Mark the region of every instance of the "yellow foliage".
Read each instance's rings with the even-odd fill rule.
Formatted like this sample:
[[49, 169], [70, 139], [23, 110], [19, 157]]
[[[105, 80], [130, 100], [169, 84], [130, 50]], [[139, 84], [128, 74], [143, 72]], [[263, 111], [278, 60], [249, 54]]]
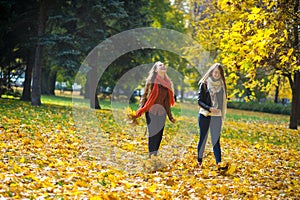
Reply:
[[[229, 73], [238, 73], [244, 86], [250, 89], [255, 89], [254, 80], [260, 81], [266, 79], [269, 83], [273, 77], [268, 76], [268, 74], [273, 74], [274, 71], [288, 74], [291, 78], [294, 72], [299, 69], [299, 62], [296, 61], [299, 56], [299, 52], [296, 52], [291, 46], [285, 44], [293, 44], [295, 36], [290, 31], [292, 27], [298, 26], [297, 20], [292, 20], [297, 15], [293, 9], [296, 6], [294, 1], [284, 6], [283, 2], [271, 1], [261, 1], [259, 7], [256, 1], [251, 0], [247, 1], [234, 1], [222, 0], [215, 2], [210, 2], [199, 0], [194, 2], [208, 9], [203, 10], [198, 16], [191, 17], [195, 37], [208, 52], [212, 52], [215, 57], [215, 62], [221, 62]], [[227, 82], [228, 88], [233, 90], [236, 89], [238, 79], [233, 80], [229, 78]], [[262, 78], [256, 75], [257, 68], [262, 68], [265, 72], [265, 76]], [[264, 87], [258, 87], [262, 91], [267, 92]], [[202, 17], [201, 21], [196, 17]], [[251, 73], [251, 77], [246, 76]], [[245, 75], [248, 79], [243, 78]]]
[[136, 112], [134, 111], [129, 107], [128, 106], [125, 110], [125, 112], [127, 116], [127, 120], [129, 124], [135, 125], [139, 125], [138, 118], [136, 118]]

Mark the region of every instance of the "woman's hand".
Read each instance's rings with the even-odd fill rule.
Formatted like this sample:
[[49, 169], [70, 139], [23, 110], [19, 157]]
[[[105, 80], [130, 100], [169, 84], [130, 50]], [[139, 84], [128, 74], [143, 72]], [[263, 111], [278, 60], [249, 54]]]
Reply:
[[222, 110], [211, 107], [210, 110], [211, 113], [214, 114], [220, 114], [221, 111]]
[[133, 114], [133, 118], [135, 119], [138, 118], [143, 114], [140, 112], [136, 112], [134, 116]]

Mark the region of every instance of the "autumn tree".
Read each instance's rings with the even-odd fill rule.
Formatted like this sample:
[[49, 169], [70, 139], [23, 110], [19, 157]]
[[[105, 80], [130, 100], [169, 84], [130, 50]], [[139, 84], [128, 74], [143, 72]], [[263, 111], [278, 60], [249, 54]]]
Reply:
[[[265, 91], [269, 91], [271, 87], [277, 84], [278, 76], [284, 76], [288, 78], [292, 91], [292, 111], [290, 117], [290, 129], [297, 129], [297, 115], [300, 109], [300, 83], [299, 79], [300, 75], [299, 56], [299, 0], [281, 1], [258, 1], [254, 0], [240, 1], [228, 1], [222, 0], [217, 2], [211, 1], [197, 1], [197, 6], [201, 5], [202, 10], [195, 15], [192, 25], [195, 25], [195, 36], [213, 56], [215, 60], [223, 63], [226, 67], [228, 74], [227, 78], [231, 95], [242, 94], [246, 91], [250, 93], [245, 100], [250, 100], [255, 99], [255, 90]], [[242, 77], [245, 77], [242, 90], [235, 87]], [[257, 73], [263, 71], [265, 74], [265, 78], [261, 78]]]

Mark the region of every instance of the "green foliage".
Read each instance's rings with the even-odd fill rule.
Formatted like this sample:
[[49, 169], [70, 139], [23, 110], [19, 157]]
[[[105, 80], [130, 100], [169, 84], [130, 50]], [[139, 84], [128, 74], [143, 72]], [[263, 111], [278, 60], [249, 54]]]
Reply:
[[[83, 60], [93, 48], [103, 41], [111, 36], [126, 30], [142, 27], [159, 27], [168, 28], [182, 32], [185, 32], [185, 22], [183, 13], [171, 6], [169, 1], [146, 0], [104, 1], [91, 0], [87, 2], [82, 0], [76, 1], [50, 1], [47, 7], [47, 20], [45, 33], [40, 39], [44, 49], [42, 57], [42, 94], [52, 94], [57, 76], [60, 82], [68, 82], [72, 83], [79, 67]], [[39, 2], [28, 3], [20, 1], [3, 1], [0, 5], [3, 10], [1, 17], [0, 35], [1, 39], [0, 46], [3, 47], [0, 51], [3, 56], [0, 65], [0, 69], [5, 68], [8, 73], [15, 69], [24, 72], [30, 61], [32, 66], [34, 61], [34, 51], [29, 55], [27, 49], [34, 49], [37, 41], [37, 26]], [[138, 65], [153, 62], [157, 60], [162, 60], [175, 68], [184, 74], [184, 69], [186, 65], [185, 61], [167, 52], [147, 50], [142, 50], [129, 53], [121, 57], [115, 62], [110, 67], [101, 78], [100, 85], [113, 87], [115, 84], [124, 73]], [[20, 59], [24, 64], [23, 68], [16, 64], [16, 59]], [[8, 31], [5, 27], [11, 27]], [[10, 69], [8, 66], [15, 67]]]
[[[135, 28], [140, 27], [145, 25], [150, 26], [157, 28], [170, 28], [181, 32], [185, 32], [184, 22], [182, 13], [170, 6], [170, 2], [163, 1], [151, 0], [150, 2], [142, 1], [137, 2], [125, 1], [124, 4], [124, 8], [128, 15], [128, 21], [123, 24], [128, 26], [122, 28], [124, 29]], [[185, 75], [189, 74], [184, 72], [188, 63], [183, 59], [173, 53], [164, 51], [159, 49], [140, 49], [125, 54], [121, 56], [112, 63], [107, 69], [102, 76], [99, 82], [100, 86], [113, 88], [119, 79], [127, 72], [137, 66], [147, 63], [152, 63], [156, 61], [160, 60]], [[124, 89], [130, 89], [132, 90], [140, 84], [143, 85], [146, 74], [141, 74], [136, 76], [142, 79], [139, 83], [133, 82], [128, 82], [127, 85], [123, 85]], [[137, 12], [138, 9], [141, 12]], [[179, 83], [179, 80], [175, 81]]]
[[244, 110], [255, 111], [268, 113], [279, 114], [290, 115], [291, 110], [291, 106], [290, 104], [286, 105], [281, 104], [272, 102], [264, 102], [264, 103], [252, 101], [248, 102], [230, 101], [227, 103], [228, 108], [232, 108]]
[[[1, 1], [0, 4], [0, 59], [0, 83], [2, 90], [11, 90], [12, 76], [19, 75], [23, 73], [26, 65], [29, 61], [30, 55], [35, 46], [36, 36], [37, 32], [36, 28], [37, 18], [37, 6], [31, 1], [23, 1], [17, 0], [15, 1]], [[0, 94], [4, 92], [0, 92]]]

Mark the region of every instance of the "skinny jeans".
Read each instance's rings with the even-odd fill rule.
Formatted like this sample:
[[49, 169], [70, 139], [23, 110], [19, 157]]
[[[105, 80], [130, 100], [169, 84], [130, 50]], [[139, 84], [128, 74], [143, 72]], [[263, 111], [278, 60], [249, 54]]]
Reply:
[[205, 116], [199, 113], [198, 118], [198, 123], [200, 130], [200, 136], [197, 149], [198, 154], [197, 158], [198, 162], [202, 162], [203, 155], [205, 148], [206, 142], [207, 140], [208, 130], [210, 130], [212, 144], [213, 146], [213, 150], [215, 158], [217, 164], [222, 161], [221, 160], [221, 153], [220, 140], [220, 136], [222, 125], [222, 118], [218, 116], [209, 116], [205, 117]]
[[149, 112], [146, 112], [146, 119], [149, 136], [148, 134], [148, 145], [149, 157], [151, 157], [151, 155], [157, 155], [158, 151], [162, 138], [165, 124], [166, 120], [166, 114], [160, 115], [155, 115]]

